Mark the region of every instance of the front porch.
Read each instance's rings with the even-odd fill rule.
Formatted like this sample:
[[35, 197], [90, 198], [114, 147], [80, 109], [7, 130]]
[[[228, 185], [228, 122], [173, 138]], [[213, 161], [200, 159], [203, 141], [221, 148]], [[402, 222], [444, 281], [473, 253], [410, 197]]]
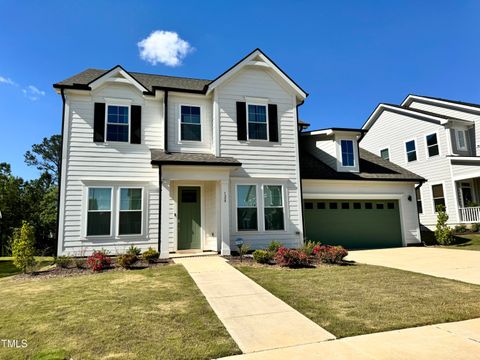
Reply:
[[455, 186], [456, 193], [458, 205], [458, 213], [460, 222], [466, 224], [476, 223], [480, 223], [480, 177], [471, 178], [458, 180], [454, 182]]

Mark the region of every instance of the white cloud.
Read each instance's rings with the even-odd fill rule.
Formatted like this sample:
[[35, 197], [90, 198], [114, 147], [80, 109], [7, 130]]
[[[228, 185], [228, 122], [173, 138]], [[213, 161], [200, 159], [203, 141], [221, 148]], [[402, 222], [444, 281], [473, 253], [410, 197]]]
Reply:
[[41, 96], [45, 96], [45, 91], [40, 90], [36, 87], [32, 85], [28, 85], [26, 88], [22, 89], [23, 94], [29, 99], [33, 101], [34, 101], [38, 100]]
[[186, 41], [180, 38], [176, 32], [158, 30], [153, 32], [146, 38], [137, 43], [140, 51], [140, 58], [154, 65], [161, 63], [173, 67], [181, 65], [182, 61], [188, 53], [189, 53], [195, 49]]
[[5, 78], [7, 77], [0, 76], [0, 83], [10, 85], [16, 85], [16, 83], [12, 80], [9, 78]]

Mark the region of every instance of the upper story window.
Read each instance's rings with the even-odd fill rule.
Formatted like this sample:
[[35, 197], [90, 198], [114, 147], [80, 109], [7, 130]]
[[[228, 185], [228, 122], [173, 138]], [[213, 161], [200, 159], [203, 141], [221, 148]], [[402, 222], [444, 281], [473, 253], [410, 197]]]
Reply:
[[353, 140], [341, 140], [341, 146], [342, 162], [342, 166], [345, 167], [352, 167], [355, 165], [354, 152]]
[[240, 231], [254, 231], [258, 230], [257, 201], [257, 189], [256, 185], [237, 185], [237, 229]]
[[201, 141], [201, 111], [199, 106], [191, 106], [181, 105], [180, 114], [180, 141]]
[[249, 140], [268, 140], [268, 135], [267, 112], [267, 105], [255, 105], [249, 104], [247, 113], [248, 127], [248, 136]]
[[129, 142], [129, 106], [108, 105], [107, 110], [106, 133], [106, 141]]
[[426, 142], [427, 146], [428, 156], [431, 157], [439, 155], [439, 149], [437, 135], [438, 134], [434, 133], [426, 136]]
[[458, 151], [459, 150], [466, 151], [467, 149], [467, 143], [466, 138], [467, 138], [466, 134], [466, 130], [457, 130], [459, 129], [455, 130], [456, 143]]
[[407, 160], [409, 162], [415, 161], [417, 160], [416, 145], [415, 141], [416, 140], [406, 141], [405, 145]]
[[382, 159], [389, 161], [390, 157], [389, 156], [389, 149], [387, 148], [380, 150], [380, 155]]
[[443, 186], [442, 184], [438, 184], [436, 185], [432, 185], [432, 194], [434, 205], [434, 211], [437, 212], [439, 206], [447, 207], [446, 206], [444, 192]]

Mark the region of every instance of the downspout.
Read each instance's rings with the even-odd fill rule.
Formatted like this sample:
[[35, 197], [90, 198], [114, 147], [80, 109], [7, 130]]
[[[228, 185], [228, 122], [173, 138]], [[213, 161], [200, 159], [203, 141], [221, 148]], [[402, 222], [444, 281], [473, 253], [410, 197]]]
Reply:
[[[418, 222], [419, 226], [420, 234], [419, 234], [421, 242], [423, 243], [422, 239], [421, 238], [421, 234], [422, 232], [420, 228], [420, 214], [418, 211], [418, 201], [416, 192], [417, 188], [419, 191], [425, 181], [421, 181], [416, 187], [415, 185], [415, 194], [414, 192], [415, 198], [417, 209], [417, 214]], [[422, 202], [422, 211], [423, 209], [423, 200]]]
[[164, 95], [164, 151], [165, 153], [169, 153], [168, 148], [168, 97], [169, 93], [168, 90], [165, 90]]
[[62, 180], [62, 172], [63, 156], [64, 134], [65, 112], [65, 104], [66, 100], [64, 92], [64, 88], [61, 88], [62, 108], [62, 114], [61, 137], [61, 147], [59, 167], [58, 181], [57, 198], [57, 209], [56, 220], [57, 226], [56, 237], [56, 241], [54, 251], [55, 258], [58, 254], [58, 243], [60, 228], [59, 217], [60, 219], [60, 199]]
[[297, 131], [298, 157], [299, 164], [298, 165], [300, 184], [300, 196], [301, 196], [300, 200], [301, 204], [300, 209], [301, 207], [302, 221], [302, 227], [303, 241], [305, 244], [306, 238], [305, 227], [304, 205], [303, 196], [303, 184], [302, 180], [300, 162], [301, 164], [300, 155], [301, 157], [300, 144], [300, 134], [301, 132], [298, 126], [298, 110], [299, 106], [303, 105], [304, 101], [300, 102], [296, 107]]
[[158, 231], [158, 252], [161, 253], [161, 242], [162, 216], [162, 166], [163, 165], [159, 164], [159, 212]]

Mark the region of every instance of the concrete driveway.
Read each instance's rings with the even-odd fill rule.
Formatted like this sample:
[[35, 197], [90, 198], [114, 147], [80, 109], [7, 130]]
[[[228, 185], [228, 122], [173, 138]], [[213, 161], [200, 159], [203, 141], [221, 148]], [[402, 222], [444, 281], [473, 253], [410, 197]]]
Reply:
[[441, 248], [419, 247], [405, 247], [401, 248], [350, 251], [347, 260], [351, 260], [361, 263], [388, 267], [456, 280], [480, 285], [480, 251], [458, 250]]

